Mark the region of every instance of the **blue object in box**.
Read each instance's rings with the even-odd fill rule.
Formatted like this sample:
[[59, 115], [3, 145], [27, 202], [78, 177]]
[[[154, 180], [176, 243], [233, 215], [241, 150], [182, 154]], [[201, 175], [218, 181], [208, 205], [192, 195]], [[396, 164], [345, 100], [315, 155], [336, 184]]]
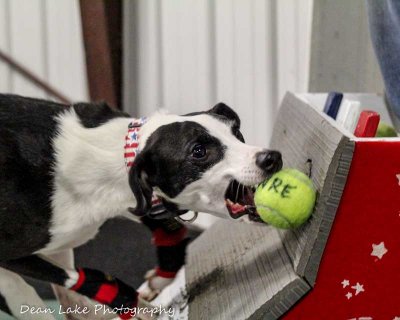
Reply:
[[334, 119], [336, 119], [340, 106], [341, 102], [343, 98], [343, 94], [338, 92], [330, 92], [327, 97], [323, 111], [329, 116]]

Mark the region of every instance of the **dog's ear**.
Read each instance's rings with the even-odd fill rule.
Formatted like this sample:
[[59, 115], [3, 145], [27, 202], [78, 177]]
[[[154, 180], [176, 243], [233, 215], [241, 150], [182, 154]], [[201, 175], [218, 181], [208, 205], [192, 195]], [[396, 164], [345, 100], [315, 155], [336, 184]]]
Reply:
[[236, 127], [240, 129], [240, 119], [236, 112], [231, 108], [225, 104], [221, 102], [217, 104], [214, 107], [208, 111], [208, 113], [213, 114], [215, 114], [226, 118], [232, 121], [234, 121]]
[[222, 117], [229, 120], [233, 122], [232, 129], [232, 133], [236, 136], [238, 140], [244, 143], [245, 143], [244, 137], [240, 131], [240, 128], [241, 122], [239, 117], [235, 111], [224, 103], [220, 102], [220, 103], [216, 104], [213, 108], [208, 111], [209, 114], [219, 116], [217, 117]]
[[146, 164], [146, 156], [145, 152], [141, 152], [136, 158], [133, 165], [130, 170], [129, 175], [129, 184], [132, 191], [136, 199], [137, 204], [135, 208], [128, 208], [129, 211], [137, 216], [143, 216], [147, 214], [150, 210], [152, 205], [152, 195], [153, 191], [152, 188], [147, 180], [147, 175], [145, 166]]

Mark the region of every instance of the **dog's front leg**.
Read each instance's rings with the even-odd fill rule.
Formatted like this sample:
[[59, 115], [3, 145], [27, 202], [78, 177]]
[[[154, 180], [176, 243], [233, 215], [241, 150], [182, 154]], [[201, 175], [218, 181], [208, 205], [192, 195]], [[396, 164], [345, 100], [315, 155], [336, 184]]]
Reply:
[[138, 299], [138, 294], [135, 290], [118, 279], [114, 278], [99, 271], [91, 269], [82, 268], [78, 270], [63, 268], [49, 261], [43, 259], [33, 254], [32, 256], [1, 262], [0, 266], [14, 272], [40, 280], [45, 281], [65, 287], [89, 298], [108, 306], [125, 319], [131, 318], [136, 310]]
[[[30, 285], [19, 275], [9, 270], [0, 267], [0, 310], [11, 315], [16, 319], [23, 320], [55, 320], [50, 310], [38, 295], [35, 289]], [[49, 311], [39, 313], [31, 312], [32, 307], [36, 310], [47, 310]]]
[[[59, 302], [63, 312], [65, 312], [64, 317], [67, 320], [77, 320], [88, 319], [95, 320], [93, 319], [101, 320], [112, 319], [116, 317], [113, 315], [104, 315], [100, 313], [95, 313], [96, 307], [96, 301], [92, 300], [85, 296], [78, 294], [78, 293], [60, 285], [52, 284], [53, 291]], [[74, 256], [73, 249], [68, 249], [46, 256], [45, 255], [45, 259], [53, 261], [64, 268], [71, 269], [75, 269], [74, 260]], [[68, 311], [74, 308], [75, 306], [79, 306], [83, 308], [87, 307], [88, 313], [86, 314], [69, 313]]]
[[155, 269], [148, 271], [145, 277], [147, 284], [146, 288], [139, 293], [142, 298], [151, 301], [167, 286], [173, 281], [179, 269], [183, 266], [185, 261], [186, 247], [189, 239], [186, 237], [187, 233], [187, 229], [184, 225], [173, 218], [158, 220], [152, 219], [148, 217], [143, 217], [142, 221], [152, 232], [152, 243], [156, 246], [158, 265]]

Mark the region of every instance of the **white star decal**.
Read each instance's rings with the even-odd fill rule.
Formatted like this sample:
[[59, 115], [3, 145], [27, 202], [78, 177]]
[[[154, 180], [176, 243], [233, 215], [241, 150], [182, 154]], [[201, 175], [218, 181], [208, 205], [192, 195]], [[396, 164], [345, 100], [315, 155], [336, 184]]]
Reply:
[[400, 186], [400, 174], [396, 174], [396, 178], [398, 179], [398, 183]]
[[343, 287], [344, 288], [345, 288], [350, 285], [350, 284], [349, 280], [344, 279], [341, 283]]
[[357, 295], [361, 292], [364, 292], [365, 291], [363, 287], [363, 285], [361, 285], [361, 284], [357, 282], [357, 284], [356, 285], [351, 287], [351, 288], [355, 290], [355, 295]]
[[351, 292], [348, 292], [345, 296], [348, 298], [346, 299], [351, 299], [353, 295]]
[[378, 244], [372, 244], [372, 248], [373, 248], [371, 255], [371, 256], [375, 256], [379, 259], [382, 259], [383, 255], [387, 253], [388, 251], [385, 247], [384, 242], [382, 242]]

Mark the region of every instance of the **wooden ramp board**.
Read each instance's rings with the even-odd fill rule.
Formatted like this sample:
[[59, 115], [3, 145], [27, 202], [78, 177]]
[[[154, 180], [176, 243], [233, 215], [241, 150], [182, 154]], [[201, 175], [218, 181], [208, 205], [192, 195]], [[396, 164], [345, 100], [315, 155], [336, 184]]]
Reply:
[[275, 125], [271, 142], [271, 147], [282, 152], [284, 166], [297, 168], [309, 174], [319, 194], [317, 204], [309, 222], [296, 230], [280, 231], [283, 243], [292, 259], [296, 273], [300, 276], [304, 276], [309, 283], [313, 285], [317, 275], [318, 268], [335, 215], [343, 192], [354, 151], [354, 143], [336, 126], [336, 122], [293, 94], [287, 93], [284, 99]]
[[281, 315], [310, 289], [307, 283], [295, 274], [290, 258], [282, 244], [277, 230], [267, 226], [255, 226], [242, 223], [227, 221], [220, 221], [192, 243], [188, 253], [186, 273], [187, 288], [189, 296], [189, 319], [217, 319], [221, 320], [242, 319], [258, 319], [268, 313], [267, 319], [275, 319]]
[[346, 181], [354, 149], [354, 143], [336, 127], [334, 121], [319, 112], [303, 100], [288, 92], [284, 98], [275, 127], [271, 145], [282, 152], [285, 166], [297, 168], [310, 174], [319, 194], [316, 208], [312, 218], [307, 224], [295, 231], [283, 231], [262, 225], [258, 226], [228, 221], [218, 222], [205, 232], [189, 246], [186, 268], [186, 276], [189, 299], [189, 319], [277, 319], [309, 291], [314, 284], [318, 268]]

